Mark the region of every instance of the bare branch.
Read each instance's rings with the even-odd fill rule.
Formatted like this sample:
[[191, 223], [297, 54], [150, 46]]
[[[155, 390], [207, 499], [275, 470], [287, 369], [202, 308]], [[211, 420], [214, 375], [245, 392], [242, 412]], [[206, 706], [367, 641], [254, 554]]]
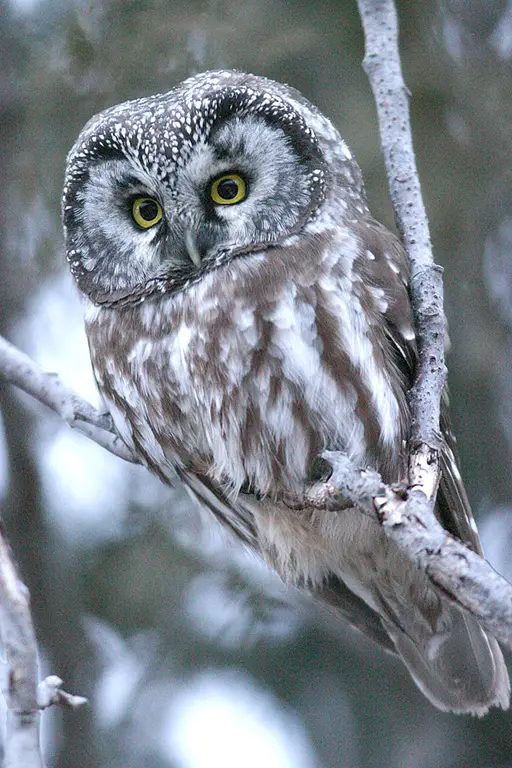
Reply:
[[[369, 78], [376, 102], [381, 138], [392, 202], [398, 229], [408, 253], [411, 265], [411, 283], [410, 288], [418, 341], [419, 363], [416, 381], [410, 394], [412, 414], [410, 481], [413, 486], [425, 489], [427, 497], [432, 489], [437, 489], [439, 474], [437, 455], [440, 447], [440, 400], [446, 377], [444, 358], [444, 325], [442, 268], [434, 264], [428, 222], [422, 197], [413, 148], [408, 105], [409, 92], [403, 80], [399, 53], [397, 15], [393, 0], [357, 0], [365, 34], [365, 55], [363, 66]], [[424, 462], [415, 460], [414, 453], [418, 448], [421, 452], [430, 451], [430, 461], [426, 474]]]
[[70, 695], [61, 689], [62, 682], [57, 676], [51, 676], [38, 685], [38, 669], [37, 644], [31, 617], [28, 591], [19, 576], [8, 545], [0, 528], [0, 635], [9, 671], [9, 677], [6, 701], [8, 710], [5, 745], [5, 768], [44, 768], [40, 744], [40, 729], [41, 709], [56, 704], [70, 708], [76, 708], [87, 701], [83, 697]]
[[322, 457], [334, 468], [328, 482], [316, 484], [308, 489], [305, 501], [316, 509], [341, 510], [350, 505], [373, 517], [377, 515], [386, 533], [410, 559], [417, 568], [425, 572], [432, 584], [455, 603], [475, 616], [487, 630], [501, 642], [512, 649], [512, 586], [491, 567], [489, 563], [447, 532], [431, 513], [430, 504], [425, 495], [400, 486], [386, 486], [376, 471], [358, 468], [345, 455], [338, 452], [325, 452]]
[[110, 413], [97, 411], [91, 404], [81, 398], [62, 382], [57, 374], [44, 372], [34, 361], [0, 336], [0, 377], [18, 387], [52, 409], [71, 427], [76, 429], [110, 452], [132, 463], [139, 463], [139, 459], [132, 453], [115, 432]]

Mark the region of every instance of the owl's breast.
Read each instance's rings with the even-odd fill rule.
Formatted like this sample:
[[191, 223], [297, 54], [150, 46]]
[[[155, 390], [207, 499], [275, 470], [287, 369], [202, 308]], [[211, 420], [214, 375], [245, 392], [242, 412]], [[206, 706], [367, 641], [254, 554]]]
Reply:
[[[401, 438], [398, 401], [392, 386], [371, 361], [372, 345], [343, 301], [343, 294], [330, 284], [301, 284], [282, 275], [265, 287], [251, 282], [249, 290], [238, 274], [235, 282], [206, 279], [182, 294], [146, 303], [128, 311], [94, 310], [87, 323], [92, 358], [97, 379], [123, 438], [129, 437], [153, 465], [169, 462], [209, 476], [214, 482], [237, 491], [247, 485], [260, 493], [276, 495], [300, 491], [308, 475], [312, 459], [324, 448], [346, 450], [355, 462], [364, 463], [373, 458], [377, 444], [397, 454]], [[373, 397], [361, 374], [373, 367], [378, 398]], [[357, 360], [349, 351], [354, 348], [354, 334], [360, 334]]]

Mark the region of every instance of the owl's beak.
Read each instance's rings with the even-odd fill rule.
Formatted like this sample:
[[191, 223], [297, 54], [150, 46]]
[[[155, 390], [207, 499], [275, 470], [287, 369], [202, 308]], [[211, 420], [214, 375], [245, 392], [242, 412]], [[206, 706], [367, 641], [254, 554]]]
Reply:
[[200, 252], [197, 243], [196, 238], [192, 230], [186, 229], [184, 235], [184, 240], [187, 253], [191, 260], [198, 268], [201, 266], [202, 260]]

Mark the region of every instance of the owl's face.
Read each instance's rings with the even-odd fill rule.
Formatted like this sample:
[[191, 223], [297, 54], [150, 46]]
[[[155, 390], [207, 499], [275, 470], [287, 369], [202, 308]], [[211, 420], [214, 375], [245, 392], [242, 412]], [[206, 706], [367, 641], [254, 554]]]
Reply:
[[170, 93], [121, 104], [96, 116], [87, 124], [69, 155], [63, 205], [67, 255], [73, 273], [82, 291], [98, 304], [112, 304], [136, 301], [154, 293], [180, 290], [230, 259], [285, 242], [323, 215], [327, 199], [333, 220], [350, 205], [365, 206], [358, 168], [331, 123], [293, 89], [262, 78], [233, 72], [216, 72], [192, 78]]

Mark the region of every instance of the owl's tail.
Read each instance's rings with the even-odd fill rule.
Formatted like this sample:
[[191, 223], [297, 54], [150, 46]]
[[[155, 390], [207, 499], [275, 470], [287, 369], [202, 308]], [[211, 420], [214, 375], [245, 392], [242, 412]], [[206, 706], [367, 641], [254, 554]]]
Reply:
[[386, 619], [382, 620], [398, 652], [419, 688], [435, 706], [442, 710], [483, 716], [491, 706], [499, 706], [505, 709], [509, 707], [510, 685], [508, 674], [501, 651], [495, 639], [487, 634], [475, 619], [455, 607], [444, 605], [441, 624], [433, 634], [418, 633]]
[[315, 594], [335, 612], [344, 617], [389, 650], [394, 650], [403, 661], [422, 693], [440, 710], [484, 715], [492, 705], [508, 709], [510, 694], [509, 677], [501, 651], [495, 639], [484, 631], [476, 619], [455, 605], [433, 587], [425, 573], [415, 568], [375, 522], [351, 510], [343, 512], [344, 540], [338, 534], [337, 541], [342, 543], [339, 572]]

